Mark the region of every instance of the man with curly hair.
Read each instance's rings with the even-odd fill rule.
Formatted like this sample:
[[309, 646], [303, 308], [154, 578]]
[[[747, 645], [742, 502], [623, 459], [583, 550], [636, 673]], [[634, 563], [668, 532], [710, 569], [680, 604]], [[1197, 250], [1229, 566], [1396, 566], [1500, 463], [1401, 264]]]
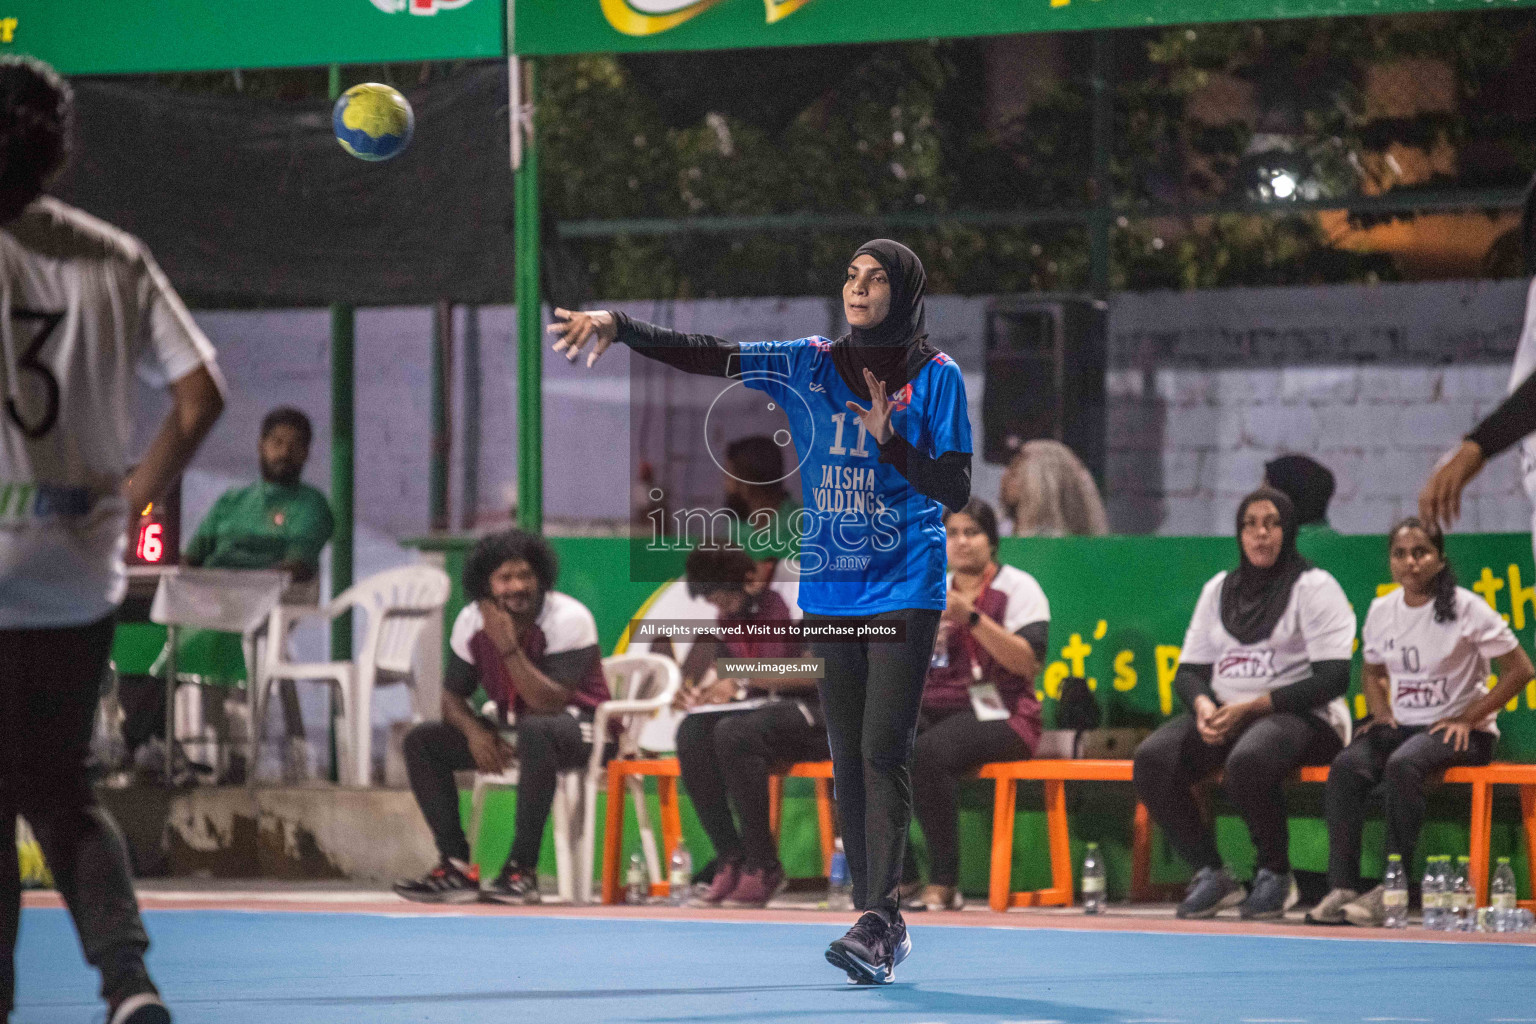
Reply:
[[[603, 673], [595, 619], [578, 600], [553, 589], [558, 573], [556, 554], [542, 537], [515, 529], [482, 538], [470, 552], [461, 580], [468, 601], [453, 625], [442, 699], [442, 721], [419, 725], [406, 736], [403, 747], [411, 788], [437, 843], [441, 863], [421, 878], [395, 884], [397, 894], [417, 902], [464, 903], [480, 900], [528, 905], [540, 901], [536, 868], [541, 841], [554, 796], [558, 772], [586, 765], [592, 749], [594, 709], [610, 696]], [[502, 772], [515, 759], [520, 769], [514, 840], [503, 869], [483, 892], [460, 819], [455, 771]], [[475, 713], [466, 701], [479, 687], [498, 709], [494, 721]]]

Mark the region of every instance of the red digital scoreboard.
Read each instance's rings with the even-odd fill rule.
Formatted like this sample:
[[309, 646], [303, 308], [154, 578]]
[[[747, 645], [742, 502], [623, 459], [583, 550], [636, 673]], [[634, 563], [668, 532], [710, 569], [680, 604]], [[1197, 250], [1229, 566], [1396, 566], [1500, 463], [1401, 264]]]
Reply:
[[162, 497], [141, 509], [135, 510], [137, 516], [130, 519], [129, 546], [125, 563], [131, 566], [173, 565], [179, 563], [180, 541], [181, 479], [177, 478]]

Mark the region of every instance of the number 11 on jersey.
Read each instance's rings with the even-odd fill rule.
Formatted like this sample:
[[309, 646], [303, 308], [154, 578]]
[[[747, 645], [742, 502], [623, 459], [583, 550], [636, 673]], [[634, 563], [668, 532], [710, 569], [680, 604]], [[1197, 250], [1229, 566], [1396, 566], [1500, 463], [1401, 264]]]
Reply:
[[870, 453], [865, 446], [867, 435], [867, 429], [862, 420], [858, 420], [858, 434], [856, 446], [850, 450], [843, 446], [843, 435], [849, 413], [841, 412], [830, 416], [835, 424], [835, 435], [829, 453], [833, 455], [841, 455], [850, 454], [861, 457], [867, 457]]

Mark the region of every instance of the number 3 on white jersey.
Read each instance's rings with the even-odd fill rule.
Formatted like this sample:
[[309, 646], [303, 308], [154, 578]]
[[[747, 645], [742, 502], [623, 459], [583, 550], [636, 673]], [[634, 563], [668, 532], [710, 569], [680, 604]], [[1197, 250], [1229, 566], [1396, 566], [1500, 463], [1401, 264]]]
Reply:
[[867, 457], [870, 453], [865, 447], [867, 429], [862, 420], [858, 420], [858, 436], [856, 446], [851, 449], [843, 447], [843, 434], [848, 413], [842, 412], [830, 416], [835, 424], [835, 435], [829, 453], [833, 455], [843, 455], [850, 454], [861, 457]]

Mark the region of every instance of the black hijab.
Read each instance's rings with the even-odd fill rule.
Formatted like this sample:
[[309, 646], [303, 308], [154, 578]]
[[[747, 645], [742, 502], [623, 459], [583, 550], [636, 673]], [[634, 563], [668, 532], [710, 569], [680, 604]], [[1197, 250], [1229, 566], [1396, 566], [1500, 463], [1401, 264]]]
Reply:
[[[1293, 504], [1285, 494], [1266, 485], [1247, 495], [1239, 505], [1236, 517], [1240, 565], [1226, 576], [1220, 593], [1220, 615], [1223, 626], [1239, 643], [1246, 645], [1260, 642], [1270, 635], [1287, 607], [1295, 582], [1312, 566], [1296, 549], [1297, 516]], [[1241, 533], [1244, 515], [1251, 505], [1262, 500], [1273, 502], [1279, 514], [1282, 533], [1282, 545], [1275, 563], [1267, 568], [1260, 568], [1251, 563], [1242, 547]]]
[[850, 333], [838, 339], [831, 349], [834, 364], [843, 380], [859, 398], [868, 401], [870, 397], [862, 372], [866, 367], [886, 385], [888, 395], [892, 394], [907, 384], [936, 352], [927, 339], [924, 302], [926, 275], [919, 257], [905, 245], [888, 239], [876, 239], [861, 246], [850, 260], [867, 254], [878, 261], [887, 274], [891, 290], [890, 308], [884, 320], [871, 329], [852, 328]]
[[1265, 483], [1282, 492], [1293, 501], [1298, 525], [1326, 522], [1327, 507], [1335, 491], [1335, 478], [1331, 471], [1306, 455], [1284, 455], [1265, 464]]

